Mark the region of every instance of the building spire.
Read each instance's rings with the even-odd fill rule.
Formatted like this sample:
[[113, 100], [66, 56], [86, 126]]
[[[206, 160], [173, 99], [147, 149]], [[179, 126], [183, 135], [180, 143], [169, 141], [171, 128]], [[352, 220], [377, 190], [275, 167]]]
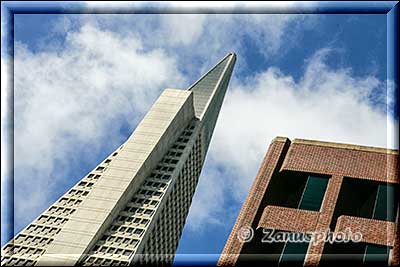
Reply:
[[204, 75], [187, 90], [193, 91], [193, 98], [195, 115], [204, 125], [203, 135], [204, 141], [204, 150], [207, 151], [215, 126], [219, 113], [228, 85], [236, 60], [236, 54], [230, 53], [223, 58], [223, 59]]
[[222, 103], [223, 97], [227, 88], [227, 84], [231, 75], [233, 67], [235, 63], [236, 59], [236, 55], [233, 53], [229, 53], [218, 63], [193, 84], [188, 90], [193, 91], [194, 101], [195, 114], [199, 119], [203, 118], [204, 114], [209, 107], [210, 102], [212, 102], [212, 98], [216, 95], [221, 93], [222, 95], [221, 103], [218, 103], [220, 107]]

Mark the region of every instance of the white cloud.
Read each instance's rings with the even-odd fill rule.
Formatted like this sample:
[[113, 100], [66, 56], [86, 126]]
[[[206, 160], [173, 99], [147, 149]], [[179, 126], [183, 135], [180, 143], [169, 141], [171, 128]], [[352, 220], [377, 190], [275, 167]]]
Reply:
[[[9, 107], [10, 99], [9, 92], [10, 88], [8, 88], [9, 84], [8, 66], [5, 58], [1, 58], [1, 124], [1, 188], [1, 203], [8, 203], [11, 199], [9, 195], [7, 194], [11, 188], [10, 188], [9, 163], [8, 153], [10, 148], [9, 141], [9, 128], [10, 126], [8, 118], [9, 114]], [[10, 209], [4, 206], [1, 210], [1, 232], [6, 233], [6, 229], [10, 227], [9, 220]], [[1, 236], [2, 242], [9, 237], [5, 234]]]
[[[166, 87], [179, 87], [184, 84], [189, 85], [177, 69], [178, 65], [191, 77], [186, 80], [191, 81], [206, 70], [215, 60], [231, 50], [239, 51], [246, 43], [241, 43], [247, 30], [254, 39], [260, 34], [250, 30], [268, 24], [262, 32], [264, 37], [270, 36], [271, 43], [259, 44], [264, 47], [274, 46], [273, 51], [280, 46], [282, 33], [292, 21], [296, 21], [297, 16], [290, 16], [280, 19], [273, 16], [261, 15], [256, 18], [246, 15], [209, 15], [133, 14], [131, 15], [75, 15], [61, 16], [57, 23], [49, 27], [49, 33], [55, 36], [54, 40], [47, 35], [42, 38], [51, 42], [42, 43], [39, 52], [34, 53], [24, 44], [16, 42], [14, 69], [15, 95], [15, 213], [17, 228], [27, 223], [44, 208], [50, 204], [58, 193], [51, 193], [54, 189], [66, 188], [73, 183], [65, 178], [75, 180], [81, 177], [69, 177], [74, 173], [73, 166], [79, 166], [79, 162], [85, 162], [89, 165], [97, 163], [95, 159], [105, 150], [114, 148], [123, 141], [118, 129], [125, 122], [133, 129], [141, 116], [146, 112], [161, 90]], [[65, 36], [65, 41], [58, 39]]]
[[[63, 17], [53, 31], [69, 32], [64, 47], [60, 52], [56, 44], [46, 44], [40, 53], [33, 54], [22, 44], [17, 44], [15, 64], [15, 138], [17, 189], [28, 194], [16, 194], [17, 218], [22, 225], [29, 222], [36, 213], [50, 204], [48, 191], [65, 183], [66, 173], [70, 172], [72, 163], [79, 161], [96, 164], [92, 157], [105, 149], [98, 144], [106, 139], [108, 148], [117, 146], [122, 141], [119, 131], [121, 120], [128, 121], [132, 130], [141, 116], [145, 113], [163, 88], [186, 84], [183, 77], [176, 68], [180, 67], [189, 77], [185, 81], [191, 81], [213, 64], [215, 59], [233, 50], [238, 53], [238, 61], [235, 72], [246, 69], [245, 54], [250, 41], [256, 50], [266, 57], [274, 55], [280, 56], [295, 43], [298, 34], [297, 27], [313, 27], [316, 16], [298, 15], [255, 15], [239, 14], [209, 15], [133, 14], [129, 15], [84, 15]], [[282, 74], [278, 68], [270, 68], [244, 81], [233, 80], [227, 94], [210, 147], [209, 158], [195, 195], [188, 219], [189, 229], [199, 229], [208, 223], [217, 224], [227, 216], [234, 217], [237, 211], [227, 208], [228, 196], [240, 203], [246, 194], [271, 140], [279, 134], [293, 138], [304, 138], [382, 146], [386, 146], [386, 117], [383, 111], [370, 105], [368, 99], [375, 90], [383, 90], [384, 84], [372, 76], [354, 77], [349, 69], [331, 69], [325, 63], [325, 57], [331, 51], [321, 50], [307, 62], [303, 78], [296, 82], [292, 76]], [[75, 148], [82, 152], [78, 160]], [[61, 164], [65, 169], [54, 169]], [[388, 127], [396, 124], [392, 121]]]
[[270, 1], [266, 2], [254, 1], [234, 1], [230, 2], [208, 1], [153, 1], [150, 3], [147, 1], [85, 1], [85, 4], [89, 7], [98, 7], [102, 8], [107, 7], [123, 7], [138, 6], [142, 5], [145, 6], [165, 6], [177, 8], [213, 8], [214, 10], [219, 8], [256, 7], [270, 8], [273, 7], [285, 7], [294, 6], [299, 3], [297, 3], [294, 1]]
[[[128, 122], [130, 127], [134, 126], [165, 87], [182, 83], [183, 78], [176, 68], [175, 60], [165, 54], [164, 50], [156, 49], [144, 52], [141, 41], [130, 35], [122, 35], [102, 30], [90, 24], [86, 24], [77, 32], [72, 32], [67, 35], [65, 46], [61, 51], [32, 53], [21, 43], [16, 44], [14, 67], [15, 71], [15, 159], [16, 221], [22, 224], [27, 222], [43, 208], [48, 205], [55, 185], [68, 184], [66, 175], [72, 173], [72, 166], [78, 166], [79, 161], [96, 164], [93, 160], [99, 154], [100, 150], [116, 148], [123, 140], [119, 131], [124, 122]], [[80, 153], [79, 157], [75, 152], [76, 148]], [[81, 177], [68, 177], [75, 180]]]
[[385, 147], [394, 145], [387, 140], [387, 131], [399, 123], [392, 120], [387, 121], [385, 109], [380, 106], [372, 106], [369, 99], [377, 92], [384, 94], [386, 90], [385, 84], [372, 76], [354, 77], [349, 69], [332, 69], [324, 62], [331, 49], [321, 49], [307, 63], [304, 75], [297, 83], [292, 76], [282, 74], [278, 68], [270, 68], [245, 81], [234, 81], [227, 93], [209, 151], [207, 169], [224, 171], [215, 176], [204, 175], [200, 181], [188, 218], [190, 228], [196, 230], [210, 223], [220, 223], [227, 216], [232, 216], [227, 211], [226, 198], [233, 197], [238, 204], [243, 201], [272, 139], [277, 136], [285, 136], [292, 139], [297, 138], [313, 139], [373, 146]]
[[201, 14], [180, 14], [168, 15], [166, 14], [161, 16], [161, 26], [160, 30], [164, 35], [167, 39], [170, 44], [175, 45], [180, 44], [184, 45], [188, 45], [192, 44], [197, 41], [203, 32], [204, 28], [204, 24], [206, 21], [206, 16]]
[[[214, 64], [215, 58], [219, 58], [230, 52], [234, 51], [239, 55], [247, 54], [251, 48], [252, 53], [264, 55], [268, 61], [268, 56], [283, 56], [285, 52], [295, 45], [297, 39], [302, 33], [304, 29], [312, 28], [317, 20], [317, 16], [292, 14], [126, 14], [92, 15], [69, 16], [60, 20], [57, 29], [63, 30], [80, 20], [84, 22], [89, 21], [103, 29], [119, 32], [123, 34], [134, 34], [142, 40], [146, 49], [162, 47], [172, 53], [177, 58], [179, 67], [189, 74], [193, 74], [194, 79], [208, 69], [210, 65]], [[246, 58], [241, 58], [238, 64], [246, 68], [246, 64], [253, 64], [250, 62], [245, 62]]]

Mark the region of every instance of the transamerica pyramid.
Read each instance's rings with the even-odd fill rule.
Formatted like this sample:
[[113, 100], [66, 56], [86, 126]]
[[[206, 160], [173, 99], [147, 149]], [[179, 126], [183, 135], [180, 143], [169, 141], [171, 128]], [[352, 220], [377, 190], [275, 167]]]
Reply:
[[147, 264], [171, 264], [173, 260], [214, 129], [237, 56], [231, 52], [187, 90], [165, 89], [126, 142], [113, 152], [50, 207], [2, 248], [1, 265], [62, 265], [66, 266], [79, 265], [106, 265], [121, 266]]

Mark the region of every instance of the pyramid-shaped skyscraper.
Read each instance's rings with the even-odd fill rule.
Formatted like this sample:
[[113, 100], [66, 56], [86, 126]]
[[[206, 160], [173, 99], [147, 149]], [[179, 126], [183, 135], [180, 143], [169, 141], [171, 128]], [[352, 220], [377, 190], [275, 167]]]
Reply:
[[179, 240], [206, 155], [208, 147], [233, 69], [237, 56], [231, 52], [187, 90], [165, 89], [161, 95], [128, 139], [50, 207], [2, 248], [2, 265], [122, 265], [161, 263], [172, 263]]

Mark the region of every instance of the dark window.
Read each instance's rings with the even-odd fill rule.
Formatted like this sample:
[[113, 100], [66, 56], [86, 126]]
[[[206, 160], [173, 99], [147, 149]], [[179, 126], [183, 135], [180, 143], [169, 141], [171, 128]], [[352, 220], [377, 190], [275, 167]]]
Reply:
[[279, 266], [293, 266], [293, 264], [297, 265], [302, 266], [308, 249], [309, 243], [307, 242], [291, 242], [287, 241], [285, 245], [280, 258], [279, 262]]
[[124, 256], [128, 256], [133, 252], [129, 250], [125, 250], [123, 254]]
[[301, 209], [316, 211], [319, 211], [324, 197], [327, 186], [328, 180], [327, 178], [314, 176], [309, 176], [301, 199], [298, 208]]
[[372, 218], [375, 219], [389, 221], [395, 221], [397, 197], [395, 194], [395, 188], [394, 184], [380, 184], [378, 187]]
[[152, 210], [150, 210], [146, 209], [144, 213], [144, 214], [148, 215], [152, 214]]
[[383, 183], [361, 179], [351, 178], [346, 177], [343, 182], [339, 195], [330, 227], [335, 230], [336, 222], [339, 216], [344, 215], [374, 219], [394, 222], [398, 204], [398, 195], [397, 191], [398, 189], [397, 184]]
[[387, 246], [383, 246], [377, 245], [369, 244], [366, 246], [364, 258], [364, 263], [370, 263], [375, 265], [373, 266], [378, 266], [375, 264], [382, 264], [379, 266], [387, 266], [389, 255], [389, 250]]
[[96, 168], [96, 171], [104, 171], [105, 167], [100, 166]]
[[332, 243], [334, 244], [327, 243], [324, 248], [320, 262], [320, 266], [339, 266], [339, 264], [350, 263], [350, 266], [388, 266], [389, 252], [389, 247], [380, 245], [370, 244], [360, 242], [356, 243], [351, 242], [347, 243]]
[[133, 232], [136, 234], [140, 235], [143, 231], [142, 229], [137, 229]]

